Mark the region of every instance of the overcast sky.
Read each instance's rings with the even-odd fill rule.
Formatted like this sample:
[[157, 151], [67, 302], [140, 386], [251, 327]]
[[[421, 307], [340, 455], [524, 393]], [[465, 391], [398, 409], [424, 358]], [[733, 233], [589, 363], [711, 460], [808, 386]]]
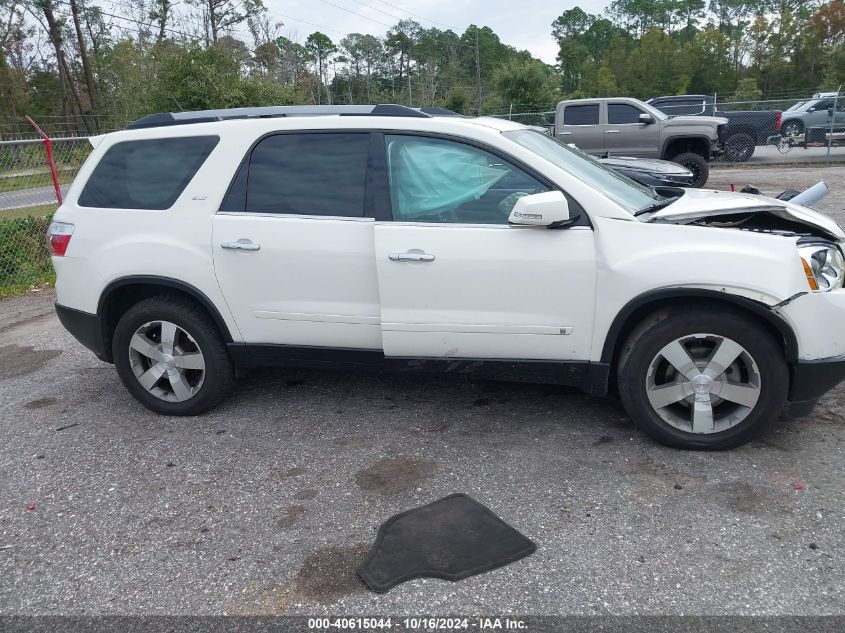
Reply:
[[554, 63], [558, 48], [550, 34], [552, 21], [564, 11], [577, 5], [589, 13], [602, 13], [609, 0], [352, 0], [264, 0], [273, 17], [285, 23], [282, 32], [289, 35], [294, 33], [300, 41], [315, 30], [321, 30], [336, 42], [347, 33], [358, 32], [381, 36], [401, 18], [413, 18], [425, 27], [450, 28], [460, 35], [470, 23], [490, 27], [504, 42], [518, 49], [526, 49], [549, 64]]

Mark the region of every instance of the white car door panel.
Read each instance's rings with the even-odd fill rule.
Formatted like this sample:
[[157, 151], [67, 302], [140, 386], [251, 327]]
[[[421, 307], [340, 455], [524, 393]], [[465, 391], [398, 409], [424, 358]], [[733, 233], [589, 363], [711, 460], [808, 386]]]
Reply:
[[374, 259], [374, 220], [365, 216], [365, 186], [370, 137], [368, 133], [331, 133], [282, 134], [266, 137], [250, 154], [248, 175], [239, 173], [213, 222], [212, 232], [215, 272], [222, 292], [246, 343], [369, 349], [381, 349], [380, 311], [377, 276]]
[[[213, 238], [216, 274], [222, 291], [246, 342], [256, 343], [381, 349], [380, 311], [375, 263], [373, 259], [373, 221], [369, 219], [356, 220], [343, 218], [233, 215], [220, 213], [214, 219]], [[261, 248], [255, 251], [228, 250], [221, 247], [222, 242], [248, 240]]]
[[[376, 224], [376, 261], [381, 299], [382, 334], [385, 356], [424, 357], [573, 360], [588, 358], [592, 329], [596, 274], [593, 235], [588, 227], [565, 230], [501, 226], [429, 225], [380, 222]], [[434, 261], [408, 262], [391, 260], [390, 254], [416, 251], [434, 255]]]

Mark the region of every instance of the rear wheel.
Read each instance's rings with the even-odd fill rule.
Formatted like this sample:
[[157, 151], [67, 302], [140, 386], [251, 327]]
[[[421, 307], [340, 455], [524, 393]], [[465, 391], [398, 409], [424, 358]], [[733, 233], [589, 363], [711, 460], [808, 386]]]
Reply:
[[127, 310], [118, 323], [113, 336], [113, 356], [118, 374], [127, 389], [147, 408], [157, 413], [168, 415], [197, 415], [214, 407], [230, 393], [234, 383], [234, 370], [224, 342], [213, 322], [205, 312], [191, 302], [173, 296], [156, 296], [140, 302]]
[[788, 385], [787, 366], [777, 341], [757, 323], [733, 311], [720, 311], [702, 306], [700, 310], [669, 308], [653, 315], [641, 323], [630, 335], [621, 353], [618, 368], [619, 394], [627, 411], [637, 425], [659, 442], [676, 448], [721, 450], [736, 447], [749, 441], [777, 418], [785, 402]]
[[748, 133], [739, 133], [731, 135], [726, 141], [725, 148], [725, 159], [732, 162], [746, 162], [752, 157], [755, 151], [756, 147], [755, 139]]
[[690, 152], [685, 152], [674, 157], [672, 161], [682, 165], [688, 169], [693, 173], [694, 179], [690, 186], [696, 188], [700, 188], [706, 183], [709, 177], [709, 166], [706, 160], [700, 155]]

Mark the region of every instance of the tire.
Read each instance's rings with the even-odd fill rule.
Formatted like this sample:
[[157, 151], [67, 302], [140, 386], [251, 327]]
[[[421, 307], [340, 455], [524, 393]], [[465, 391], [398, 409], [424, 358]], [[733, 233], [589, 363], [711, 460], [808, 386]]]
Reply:
[[194, 303], [172, 295], [159, 295], [141, 301], [127, 310], [120, 319], [115, 329], [112, 344], [113, 357], [118, 375], [129, 392], [148, 409], [162, 415], [198, 415], [215, 407], [231, 393], [234, 385], [234, 368], [223, 339], [208, 314]]
[[693, 171], [694, 179], [690, 186], [694, 188], [701, 188], [707, 181], [709, 177], [709, 166], [706, 160], [699, 155], [691, 152], [687, 152], [675, 156], [672, 161], [684, 166]]
[[783, 123], [781, 129], [781, 135], [785, 137], [800, 135], [804, 133], [804, 127], [803, 123], [799, 120], [790, 120]]
[[[662, 444], [679, 449], [723, 450], [737, 447], [749, 441], [774, 422], [783, 409], [789, 384], [788, 369], [779, 342], [757, 322], [737, 312], [702, 305], [698, 307], [669, 307], [653, 314], [641, 322], [628, 337], [621, 351], [617, 371], [618, 389], [625, 409], [638, 427]], [[732, 356], [737, 347], [741, 350], [722, 372], [721, 361]], [[667, 355], [683, 366], [685, 375], [666, 359]], [[677, 354], [678, 348], [684, 351], [685, 357]]]
[[756, 143], [754, 137], [747, 133], [737, 133], [728, 137], [725, 144], [725, 160], [732, 162], [746, 162], [754, 155], [756, 148]]

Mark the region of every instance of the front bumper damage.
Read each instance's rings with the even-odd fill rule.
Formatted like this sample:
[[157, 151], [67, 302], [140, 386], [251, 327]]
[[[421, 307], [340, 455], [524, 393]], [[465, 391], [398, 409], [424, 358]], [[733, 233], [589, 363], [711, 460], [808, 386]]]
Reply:
[[819, 399], [845, 379], [845, 337], [840, 325], [845, 322], [845, 288], [824, 293], [805, 293], [777, 306], [773, 311], [786, 321], [796, 337], [798, 357], [790, 361], [790, 386], [787, 399], [786, 414], [790, 417], [800, 417], [809, 414]]
[[788, 417], [796, 418], [806, 416], [812, 411], [819, 399], [845, 379], [845, 355], [826, 359], [798, 361], [792, 364], [790, 368], [790, 387], [785, 412]]

